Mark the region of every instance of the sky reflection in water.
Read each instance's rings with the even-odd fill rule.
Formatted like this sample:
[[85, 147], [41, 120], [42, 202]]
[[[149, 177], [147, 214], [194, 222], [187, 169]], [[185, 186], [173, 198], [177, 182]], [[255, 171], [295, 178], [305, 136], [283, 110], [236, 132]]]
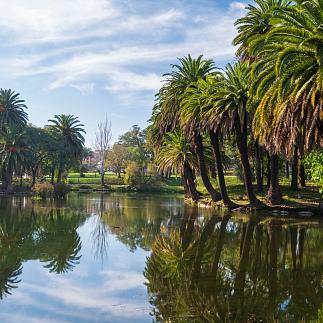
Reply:
[[[267, 319], [287, 317], [291, 319], [314, 318], [323, 299], [323, 286], [322, 282], [323, 260], [322, 246], [323, 238], [322, 224], [317, 221], [306, 223], [291, 221], [265, 220], [240, 218], [238, 222], [225, 217], [225, 221], [205, 210], [198, 211], [184, 206], [180, 198], [167, 196], [103, 195], [96, 194], [79, 196], [75, 194], [70, 196], [68, 202], [33, 202], [25, 198], [0, 199], [0, 296], [0, 320], [6, 322], [149, 322], [155, 319], [159, 320], [172, 319], [186, 321], [209, 321]], [[157, 260], [160, 253], [166, 252], [165, 261]], [[156, 240], [161, 230], [163, 238]]]

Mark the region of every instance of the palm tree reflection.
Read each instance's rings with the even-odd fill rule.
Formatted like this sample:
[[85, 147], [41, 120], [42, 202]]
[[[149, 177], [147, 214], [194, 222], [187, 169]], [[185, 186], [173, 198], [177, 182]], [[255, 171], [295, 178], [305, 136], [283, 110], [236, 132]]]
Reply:
[[[253, 216], [244, 219], [239, 223], [231, 221], [229, 215], [224, 215], [222, 219], [216, 216], [210, 217], [201, 228], [197, 227], [198, 219], [197, 210], [191, 209], [183, 220], [181, 229], [168, 232], [159, 236], [153, 245], [151, 255], [147, 260], [144, 274], [147, 279], [147, 286], [152, 306], [152, 314], [157, 321], [225, 322], [292, 321], [308, 321], [314, 317], [323, 300], [322, 276], [323, 272], [323, 255], [320, 245], [323, 241], [323, 232], [314, 228], [309, 224], [305, 225], [294, 221], [289, 222], [276, 219], [263, 219]], [[188, 219], [197, 219], [193, 225]]]

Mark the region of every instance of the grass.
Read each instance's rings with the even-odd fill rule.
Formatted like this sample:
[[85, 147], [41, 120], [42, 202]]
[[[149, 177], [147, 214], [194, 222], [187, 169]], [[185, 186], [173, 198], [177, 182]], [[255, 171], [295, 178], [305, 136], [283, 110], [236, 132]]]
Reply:
[[[317, 188], [314, 183], [307, 182], [307, 188], [301, 188], [297, 191], [290, 190], [290, 181], [285, 178], [280, 178], [280, 185], [283, 197], [283, 205], [287, 206], [310, 207], [315, 207], [318, 205], [320, 198], [320, 194]], [[238, 204], [248, 204], [248, 199], [245, 190], [244, 184], [235, 176], [225, 176], [228, 193], [231, 199]], [[263, 193], [257, 193], [257, 189], [254, 183], [254, 190], [258, 199], [265, 203], [266, 201], [266, 196], [268, 188], [265, 184]], [[197, 177], [197, 188], [203, 195], [207, 196], [208, 194], [206, 190], [200, 177]], [[218, 191], [219, 189], [218, 182], [214, 179], [210, 179], [213, 185]]]

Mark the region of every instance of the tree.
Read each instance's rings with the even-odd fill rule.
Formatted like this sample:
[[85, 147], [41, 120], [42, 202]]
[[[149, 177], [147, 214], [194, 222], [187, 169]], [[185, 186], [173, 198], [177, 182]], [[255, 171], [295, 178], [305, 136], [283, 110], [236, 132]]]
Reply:
[[72, 115], [63, 115], [55, 115], [53, 119], [48, 120], [51, 124], [47, 127], [53, 134], [53, 135], [58, 137], [61, 142], [61, 147], [58, 158], [59, 162], [58, 169], [57, 182], [61, 182], [62, 178], [62, 174], [65, 167], [68, 163], [69, 159], [76, 161], [80, 159], [81, 155], [84, 145], [85, 140], [82, 134], [85, 133], [84, 125], [79, 122], [78, 118]]
[[114, 171], [118, 176], [120, 179], [121, 175], [121, 172], [126, 168], [128, 163], [130, 159], [130, 155], [127, 147], [121, 144], [115, 143], [112, 147], [107, 154], [105, 167], [110, 169]]
[[156, 158], [156, 162], [158, 166], [158, 170], [163, 172], [171, 170], [177, 172], [179, 172], [182, 176], [185, 191], [185, 195], [190, 197], [196, 202], [199, 198], [199, 194], [196, 189], [192, 168], [192, 165], [196, 163], [192, 149], [192, 148], [186, 139], [182, 131], [177, 129], [172, 132], [165, 134], [161, 147], [157, 151]]
[[247, 195], [251, 205], [258, 205], [259, 201], [254, 194], [252, 183], [252, 175], [248, 155], [248, 147], [247, 143], [248, 137], [248, 110], [247, 108], [249, 96], [248, 79], [248, 64], [238, 62], [233, 65], [228, 64], [222, 77], [218, 82], [218, 89], [212, 97], [213, 102], [213, 107], [208, 111], [208, 115], [215, 123], [220, 125], [223, 132], [227, 132], [231, 130], [235, 131], [236, 142], [239, 152], [244, 174], [244, 179]]
[[6, 132], [2, 132], [3, 140], [3, 144], [0, 153], [1, 158], [2, 178], [5, 189], [8, 194], [13, 192], [12, 180], [13, 182], [13, 174], [18, 172], [21, 167], [25, 166], [26, 158], [27, 147], [24, 140], [24, 133], [22, 129], [13, 126], [10, 128], [6, 128]]
[[[186, 57], [179, 59], [180, 64], [172, 65], [172, 72], [165, 74], [166, 79], [164, 84], [157, 95], [158, 103], [155, 108], [159, 113], [155, 112], [156, 116], [154, 118], [159, 123], [158, 127], [160, 133], [164, 134], [167, 132], [175, 129], [177, 122], [181, 120], [181, 112], [180, 108], [186, 91], [192, 83], [197, 82], [200, 78], [204, 79], [208, 74], [214, 70], [214, 63], [212, 60], [204, 59], [202, 55], [195, 59], [194, 59], [189, 55]], [[203, 182], [213, 201], [218, 201], [221, 199], [221, 195], [215, 190], [210, 181], [204, 155], [203, 139], [198, 124], [198, 119], [196, 119], [192, 118], [190, 124], [185, 127], [187, 137], [193, 144], [200, 172]], [[198, 114], [193, 115], [198, 118]]]
[[25, 130], [24, 136], [26, 144], [28, 148], [26, 155], [27, 170], [31, 173], [32, 177], [32, 181], [31, 186], [34, 186], [36, 182], [36, 177], [39, 172], [44, 168], [46, 163], [51, 157], [57, 148], [56, 141], [53, 136], [48, 130], [28, 125]]
[[13, 91], [9, 89], [9, 90], [0, 89], [0, 128], [3, 132], [3, 128], [12, 126], [19, 127], [25, 126], [28, 118], [26, 111], [27, 107], [24, 100], [20, 99], [20, 94]]
[[212, 75], [208, 75], [205, 79], [199, 79], [196, 83], [192, 83], [190, 87], [187, 89], [182, 101], [181, 112], [181, 118], [183, 123], [183, 127], [194, 128], [192, 129], [198, 128], [207, 130], [211, 140], [211, 144], [216, 165], [217, 173], [219, 180], [219, 185], [222, 199], [224, 204], [230, 208], [236, 207], [235, 205], [230, 199], [227, 192], [224, 175], [221, 152], [219, 143], [219, 139], [221, 131], [219, 124], [216, 118], [210, 118], [208, 114], [209, 109], [212, 109], [212, 96], [217, 90], [218, 82], [221, 78], [219, 73], [213, 73]]
[[105, 185], [105, 179], [104, 181], [105, 173], [106, 169], [105, 168], [106, 161], [108, 153], [108, 150], [112, 135], [111, 127], [111, 123], [109, 122], [107, 118], [104, 121], [99, 123], [97, 127], [97, 131], [95, 135], [95, 147], [98, 152], [99, 152], [100, 159], [99, 164], [100, 162], [101, 187]]

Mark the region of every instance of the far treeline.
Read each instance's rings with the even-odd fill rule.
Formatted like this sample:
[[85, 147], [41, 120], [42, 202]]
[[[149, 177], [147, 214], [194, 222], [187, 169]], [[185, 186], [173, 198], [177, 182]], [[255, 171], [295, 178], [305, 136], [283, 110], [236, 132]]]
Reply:
[[[232, 43], [237, 47], [237, 58], [235, 63], [229, 64], [223, 69], [217, 68], [214, 61], [203, 57], [193, 58], [189, 55], [180, 59], [165, 76], [164, 83], [157, 95], [148, 133], [155, 149], [157, 163], [161, 172], [171, 169], [182, 174], [186, 195], [196, 202], [200, 197], [194, 178], [197, 171], [201, 175], [203, 183], [213, 201], [221, 201], [230, 208], [236, 207], [228, 193], [223, 168], [223, 159], [228, 150], [237, 149], [247, 196], [252, 207], [261, 205], [252, 185], [254, 172], [258, 191], [262, 191], [264, 175], [266, 173], [268, 187], [267, 200], [269, 204], [278, 205], [282, 203], [282, 195], [279, 183], [279, 173], [283, 161], [292, 168], [292, 188], [297, 189], [299, 173], [301, 177], [301, 185], [305, 185], [305, 172], [323, 188], [323, 66], [323, 2], [319, 0], [255, 0], [253, 4], [247, 5], [245, 16], [235, 22], [238, 34]], [[216, 191], [210, 180], [208, 168], [210, 164], [216, 166], [220, 192]]]

